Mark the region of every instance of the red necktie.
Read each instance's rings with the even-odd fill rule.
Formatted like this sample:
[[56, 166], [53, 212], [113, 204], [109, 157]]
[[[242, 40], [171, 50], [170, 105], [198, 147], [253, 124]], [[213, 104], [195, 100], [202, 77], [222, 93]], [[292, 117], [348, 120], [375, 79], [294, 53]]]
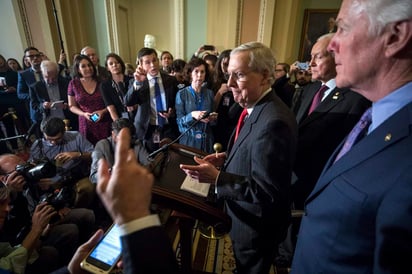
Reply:
[[320, 104], [325, 92], [328, 88], [328, 86], [324, 85], [322, 85], [317, 92], [314, 97], [312, 101], [312, 103], [309, 110], [308, 114], [311, 114], [317, 107]]
[[244, 124], [245, 119], [248, 114], [247, 110], [248, 109], [244, 108], [239, 118], [236, 129], [234, 141], [235, 143], [237, 139], [240, 131]]

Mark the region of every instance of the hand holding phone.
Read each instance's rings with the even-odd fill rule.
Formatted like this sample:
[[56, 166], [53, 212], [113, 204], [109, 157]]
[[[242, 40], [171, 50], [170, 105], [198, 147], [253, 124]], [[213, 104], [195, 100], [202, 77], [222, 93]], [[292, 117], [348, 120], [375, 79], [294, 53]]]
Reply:
[[305, 71], [309, 69], [309, 64], [305, 62], [297, 62], [296, 65], [297, 66], [299, 70], [305, 70]]
[[103, 237], [93, 249], [89, 253], [85, 259], [80, 264], [81, 268], [93, 273], [109, 273], [116, 265], [118, 261], [121, 256], [121, 244], [118, 226], [113, 224], [107, 231]]
[[96, 113], [95, 113], [91, 115], [90, 118], [93, 122], [97, 122], [99, 119], [99, 115]]

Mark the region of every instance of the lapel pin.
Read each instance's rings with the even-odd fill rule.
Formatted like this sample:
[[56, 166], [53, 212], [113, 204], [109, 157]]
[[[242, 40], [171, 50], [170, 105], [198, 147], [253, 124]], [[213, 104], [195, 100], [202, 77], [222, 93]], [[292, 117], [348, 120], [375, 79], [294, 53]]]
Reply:
[[389, 133], [385, 136], [384, 140], [387, 142], [391, 140], [392, 135]]
[[337, 100], [339, 96], [339, 94], [341, 93], [337, 92], [333, 95], [332, 99]]

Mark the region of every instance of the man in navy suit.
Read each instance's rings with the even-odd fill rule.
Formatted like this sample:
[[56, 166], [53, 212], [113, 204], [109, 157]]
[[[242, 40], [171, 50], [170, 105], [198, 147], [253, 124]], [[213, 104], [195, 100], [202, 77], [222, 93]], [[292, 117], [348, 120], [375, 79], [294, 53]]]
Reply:
[[230, 233], [236, 260], [236, 273], [268, 273], [278, 244], [284, 239], [290, 218], [290, 187], [291, 171], [295, 154], [297, 134], [297, 126], [293, 113], [279, 98], [271, 88], [273, 81], [275, 59], [270, 49], [258, 42], [251, 42], [242, 45], [231, 52], [228, 70], [229, 74], [228, 85], [231, 89], [235, 100], [244, 110], [242, 114], [249, 114], [243, 126], [232, 135], [227, 153], [211, 154], [202, 159], [195, 157], [195, 161], [200, 165], [180, 165], [186, 174], [203, 182], [215, 185], [217, 197], [224, 200], [226, 213], [232, 218], [232, 227]]
[[34, 47], [27, 47], [24, 52], [26, 58], [28, 58], [31, 67], [23, 71], [18, 73], [18, 77], [17, 94], [18, 98], [25, 101], [26, 106], [30, 113], [30, 117], [32, 124], [31, 128], [37, 137], [41, 137], [40, 127], [41, 115], [37, 112], [36, 112], [31, 108], [30, 101], [29, 86], [41, 80], [41, 74], [40, 65], [42, 61], [42, 56], [38, 49]]
[[[159, 60], [155, 49], [149, 48], [142, 48], [138, 53], [139, 64], [134, 74], [135, 80], [125, 97], [125, 101], [129, 111], [137, 110], [134, 122], [136, 129], [136, 138], [147, 141], [150, 150], [157, 149], [161, 139], [166, 138], [173, 139], [177, 137], [178, 133], [178, 129], [176, 120], [175, 105], [175, 100], [178, 89], [178, 83], [176, 78], [160, 71]], [[158, 111], [156, 106], [155, 85], [156, 80], [160, 89], [160, 94], [163, 111]], [[162, 119], [166, 122], [161, 124]]]
[[[335, 83], [336, 71], [333, 55], [327, 51], [327, 47], [334, 34], [327, 34], [318, 38], [311, 51], [310, 69], [313, 79], [318, 81], [305, 86], [302, 96], [302, 101], [297, 114], [298, 130], [298, 140], [296, 160], [293, 170], [292, 183], [292, 193], [294, 209], [302, 209], [305, 200], [314, 187], [328, 159], [339, 144], [351, 130], [365, 111], [370, 106], [370, 102], [362, 96], [348, 89], [337, 88]], [[296, 234], [300, 225], [299, 220], [293, 219], [298, 222], [293, 222], [287, 238], [279, 248], [279, 254], [274, 261], [277, 266], [290, 266], [296, 241]], [[313, 102], [316, 98], [319, 90], [324, 84], [327, 88], [318, 105], [312, 107]]]
[[412, 62], [412, 2], [408, 0], [344, 0], [337, 18], [338, 29], [327, 48], [335, 57], [337, 74], [336, 81], [337, 86], [350, 88], [372, 101], [370, 126], [365, 118], [366, 136], [350, 147], [349, 142], [353, 140], [355, 129], [350, 133], [345, 146], [341, 144], [331, 156], [314, 189], [305, 202], [305, 213], [303, 217], [292, 267], [292, 273], [404, 273], [409, 269], [412, 256]]

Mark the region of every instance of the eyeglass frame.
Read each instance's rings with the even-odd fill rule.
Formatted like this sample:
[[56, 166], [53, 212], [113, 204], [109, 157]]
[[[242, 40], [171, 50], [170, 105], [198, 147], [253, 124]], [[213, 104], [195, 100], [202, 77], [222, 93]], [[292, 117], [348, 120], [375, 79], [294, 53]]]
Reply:
[[39, 53], [37, 54], [26, 55], [25, 57], [28, 57], [29, 59], [40, 58], [41, 58], [42, 54]]
[[247, 72], [236, 71], [238, 72], [226, 73], [225, 72], [224, 77], [228, 82], [230, 78], [232, 78], [236, 81], [241, 82], [247, 80], [245, 79], [247, 75], [248, 74], [254, 71], [251, 70]]

